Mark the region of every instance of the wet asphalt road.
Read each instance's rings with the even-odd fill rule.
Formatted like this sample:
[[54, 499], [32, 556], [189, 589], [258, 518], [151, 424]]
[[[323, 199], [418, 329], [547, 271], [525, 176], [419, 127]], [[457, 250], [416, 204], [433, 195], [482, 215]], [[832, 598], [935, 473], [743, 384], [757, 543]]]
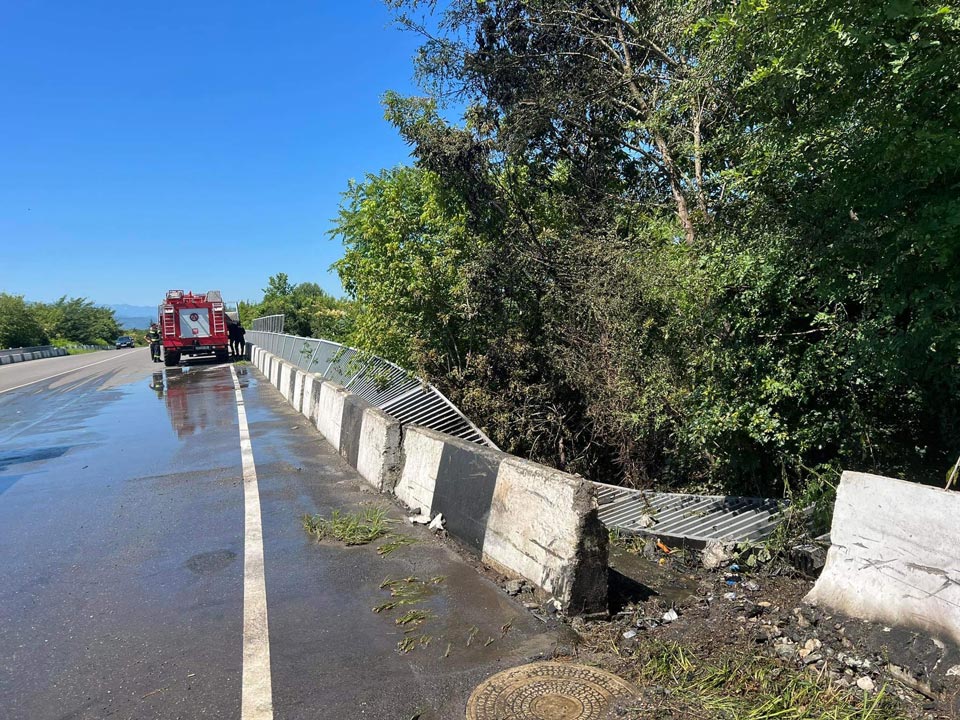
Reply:
[[[0, 367], [0, 716], [6, 720], [86, 718], [240, 718], [243, 631], [244, 505], [237, 411], [229, 365], [202, 364], [170, 369], [151, 363], [146, 348], [36, 361]], [[299, 523], [303, 514], [383, 504], [400, 521], [401, 511], [370, 490], [251, 366], [237, 365], [249, 424], [261, 500], [273, 707], [275, 718], [376, 718], [408, 720], [419, 712], [422, 720], [461, 718], [472, 687], [494, 672], [552, 652], [557, 637], [427, 531], [399, 523], [395, 529], [417, 541], [381, 558], [374, 545], [350, 548], [308, 540]], [[379, 586], [385, 578], [444, 578], [418, 606], [432, 615], [416, 633], [427, 645], [404, 655], [396, 651], [404, 629], [395, 624], [398, 611], [371, 612], [391, 596]]]

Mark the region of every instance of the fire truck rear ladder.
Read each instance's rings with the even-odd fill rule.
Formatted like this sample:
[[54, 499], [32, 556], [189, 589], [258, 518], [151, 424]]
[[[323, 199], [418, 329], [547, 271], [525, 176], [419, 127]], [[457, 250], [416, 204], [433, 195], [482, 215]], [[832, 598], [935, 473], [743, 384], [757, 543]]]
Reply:
[[175, 317], [173, 310], [173, 306], [168, 305], [163, 306], [162, 319], [162, 326], [163, 336], [166, 337], [174, 336], [176, 332]]
[[213, 331], [214, 335], [221, 335], [225, 334], [225, 330], [224, 313], [221, 306], [220, 310], [213, 309], [212, 313], [213, 319]]

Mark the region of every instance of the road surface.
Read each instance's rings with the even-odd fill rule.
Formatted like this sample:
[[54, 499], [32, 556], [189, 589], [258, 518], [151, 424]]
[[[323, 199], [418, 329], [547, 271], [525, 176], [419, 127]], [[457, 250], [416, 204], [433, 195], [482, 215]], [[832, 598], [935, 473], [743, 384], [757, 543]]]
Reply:
[[[228, 718], [246, 720], [310, 718], [460, 719], [472, 688], [492, 673], [552, 651], [557, 636], [426, 530], [405, 525], [398, 508], [366, 488], [360, 479], [250, 365], [199, 364], [169, 370], [150, 362], [147, 348], [41, 360], [0, 367], [0, 715], [7, 720], [114, 718]], [[310, 540], [301, 528], [302, 515], [371, 505], [387, 507], [399, 532], [417, 541], [381, 558], [374, 545], [349, 548]], [[391, 598], [384, 579], [442, 578], [416, 606], [430, 614], [414, 634], [419, 646], [408, 653], [397, 652], [405, 630], [395, 622], [405, 610], [371, 611]], [[248, 452], [242, 453], [243, 419], [248, 429]]]

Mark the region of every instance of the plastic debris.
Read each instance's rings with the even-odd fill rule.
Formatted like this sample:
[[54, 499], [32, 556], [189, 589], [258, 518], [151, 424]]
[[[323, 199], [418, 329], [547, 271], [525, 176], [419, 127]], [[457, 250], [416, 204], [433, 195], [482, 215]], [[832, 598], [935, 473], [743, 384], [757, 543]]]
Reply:
[[704, 568], [709, 569], [716, 569], [731, 559], [731, 545], [716, 541], [711, 541], [706, 545], [701, 557], [701, 562]]
[[442, 530], [445, 522], [442, 513], [438, 513], [434, 518], [428, 525], [429, 529], [437, 531]]

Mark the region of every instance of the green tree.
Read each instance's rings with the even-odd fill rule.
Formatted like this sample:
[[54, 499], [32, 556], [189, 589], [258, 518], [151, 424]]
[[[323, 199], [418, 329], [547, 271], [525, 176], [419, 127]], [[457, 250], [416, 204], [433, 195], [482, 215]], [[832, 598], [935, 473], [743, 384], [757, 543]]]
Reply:
[[[957, 14], [951, 5], [923, 1], [851, 0], [826, 6], [805, 0], [753, 1], [726, 6], [695, 0], [622, 1], [454, 0], [441, 6], [417, 0], [394, 0], [401, 21], [425, 37], [416, 68], [430, 98], [385, 97], [387, 116], [411, 146], [416, 167], [385, 171], [347, 189], [338, 225], [348, 252], [337, 268], [356, 303], [361, 346], [423, 369], [506, 448], [600, 479], [770, 493], [812, 469], [840, 466], [940, 479], [960, 426], [960, 310], [960, 200], [960, 57]], [[445, 120], [440, 105], [451, 95], [467, 107], [461, 126]], [[415, 10], [438, 8], [431, 28], [414, 23]]]
[[0, 348], [30, 347], [47, 344], [48, 338], [32, 309], [24, 300], [22, 296], [0, 293]]
[[437, 175], [417, 168], [402, 167], [368, 176], [363, 183], [351, 183], [344, 198], [333, 234], [342, 237], [346, 252], [343, 258], [334, 265], [349, 296], [356, 301], [356, 326], [351, 340], [359, 347], [404, 364], [421, 364], [424, 355], [438, 353], [453, 363], [461, 363], [470, 343], [464, 316], [470, 313], [466, 306], [463, 267], [473, 253], [475, 240], [467, 231], [462, 210], [442, 196]]
[[242, 321], [245, 327], [250, 328], [255, 318], [270, 315], [284, 314], [284, 331], [290, 334], [327, 339], [339, 342], [347, 342], [353, 330], [353, 305], [348, 301], [335, 298], [324, 291], [315, 283], [307, 282], [293, 286], [284, 272], [270, 277], [262, 299], [260, 303], [240, 303], [239, 308]]

